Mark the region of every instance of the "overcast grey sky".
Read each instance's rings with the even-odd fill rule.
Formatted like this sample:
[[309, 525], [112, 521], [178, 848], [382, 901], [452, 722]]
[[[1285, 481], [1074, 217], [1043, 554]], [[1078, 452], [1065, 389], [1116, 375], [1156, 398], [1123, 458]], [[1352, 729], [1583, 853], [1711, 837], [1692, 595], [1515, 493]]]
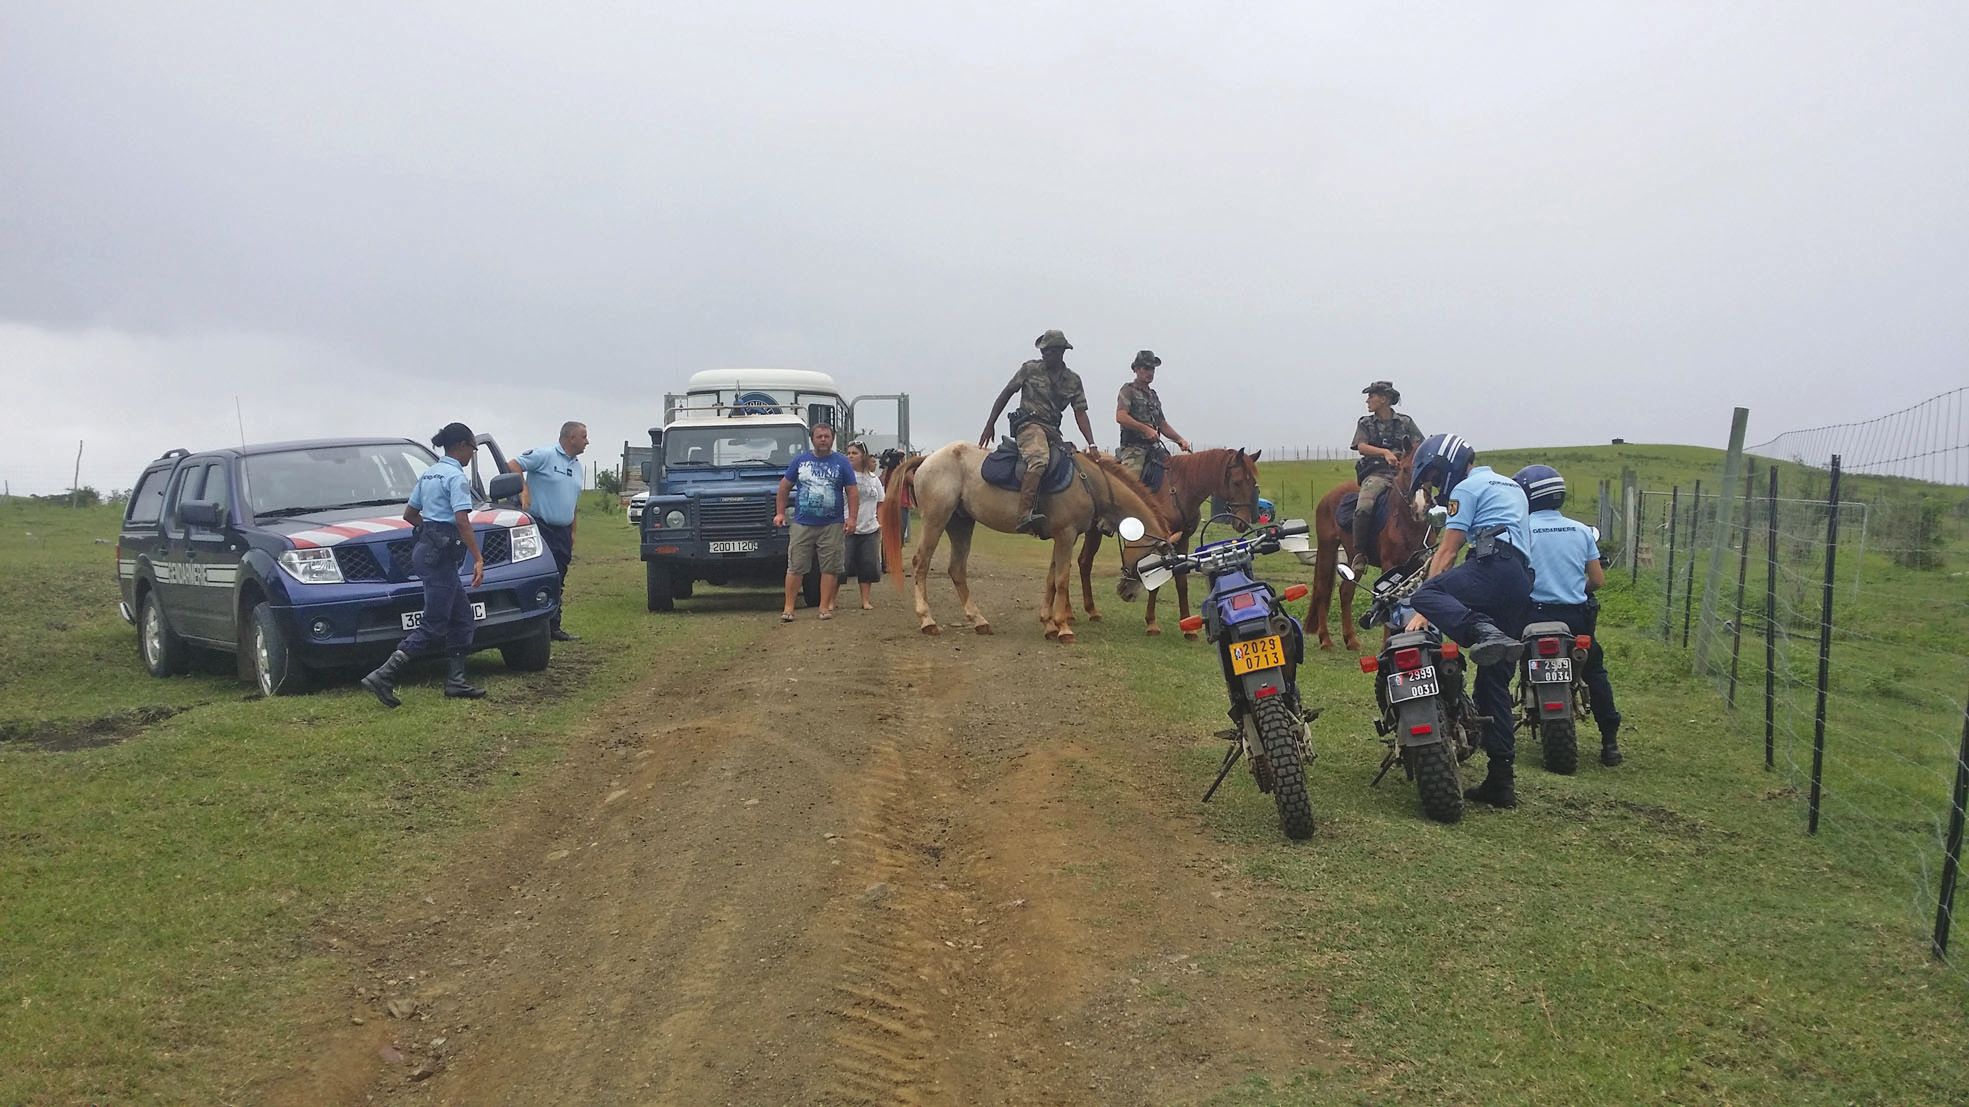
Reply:
[[910, 391], [921, 445], [976, 435], [995, 393], [1049, 326], [1070, 335], [1104, 446], [1116, 439], [1108, 402], [1136, 348], [1156, 349], [1171, 421], [1198, 443], [1343, 444], [1370, 378], [1394, 378], [1421, 425], [1504, 447], [1627, 439], [1720, 444], [1734, 403], [1752, 408], [1751, 436], [1882, 413], [1969, 379], [1969, 3], [1586, 4], [998, 4], [954, 12], [923, 4], [157, 4], [0, 1], [0, 471], [17, 491], [65, 488], [77, 439], [88, 439], [83, 480], [120, 488], [159, 450], [236, 442], [235, 393], [251, 439], [431, 431], [458, 417], [516, 447], [546, 441], [563, 418], [586, 418], [604, 464], [651, 422], [659, 396], [696, 369], [759, 364], [827, 370], [850, 392]]

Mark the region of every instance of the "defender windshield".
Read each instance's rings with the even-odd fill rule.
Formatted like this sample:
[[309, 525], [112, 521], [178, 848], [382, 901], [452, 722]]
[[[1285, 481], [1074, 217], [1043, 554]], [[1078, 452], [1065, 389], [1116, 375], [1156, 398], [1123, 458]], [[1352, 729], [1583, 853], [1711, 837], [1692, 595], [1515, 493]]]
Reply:
[[243, 461], [244, 499], [256, 517], [298, 515], [316, 511], [352, 507], [399, 507], [406, 502], [418, 476], [437, 459], [431, 451], [410, 442], [319, 447], [247, 456]]
[[665, 467], [757, 466], [782, 469], [809, 445], [806, 429], [795, 425], [676, 428], [664, 437]]

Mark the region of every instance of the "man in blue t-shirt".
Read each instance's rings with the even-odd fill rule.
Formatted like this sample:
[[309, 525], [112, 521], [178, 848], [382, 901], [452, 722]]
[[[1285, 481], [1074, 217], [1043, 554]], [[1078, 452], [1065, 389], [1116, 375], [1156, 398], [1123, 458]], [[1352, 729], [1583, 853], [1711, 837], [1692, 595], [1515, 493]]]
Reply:
[[794, 620], [794, 598], [806, 573], [813, 570], [817, 561], [821, 576], [820, 620], [833, 618], [839, 579], [845, 568], [846, 533], [859, 513], [858, 480], [851, 464], [833, 449], [834, 427], [821, 423], [812, 429], [812, 449], [800, 454], [788, 466], [777, 488], [775, 526], [787, 525], [788, 494], [794, 493], [794, 509], [791, 521], [782, 622]]
[[1604, 585], [1605, 575], [1595, 534], [1584, 524], [1559, 514], [1567, 492], [1563, 476], [1550, 466], [1536, 465], [1521, 469], [1513, 478], [1526, 492], [1530, 507], [1531, 561], [1536, 574], [1532, 596], [1536, 609], [1535, 619], [1563, 621], [1574, 633], [1593, 637], [1579, 675], [1589, 689], [1592, 713], [1602, 737], [1601, 764], [1612, 767], [1625, 761], [1616, 741], [1622, 717], [1617, 710], [1597, 631], [1598, 602], [1591, 594]]
[[529, 512], [556, 564], [561, 584], [561, 600], [551, 618], [550, 635], [554, 641], [576, 641], [579, 636], [563, 630], [562, 619], [566, 598], [565, 584], [571, 563], [578, 500], [583, 484], [582, 465], [578, 460], [588, 443], [588, 430], [583, 422], [570, 421], [563, 424], [556, 444], [529, 450], [506, 462], [508, 471], [527, 474], [522, 504]]

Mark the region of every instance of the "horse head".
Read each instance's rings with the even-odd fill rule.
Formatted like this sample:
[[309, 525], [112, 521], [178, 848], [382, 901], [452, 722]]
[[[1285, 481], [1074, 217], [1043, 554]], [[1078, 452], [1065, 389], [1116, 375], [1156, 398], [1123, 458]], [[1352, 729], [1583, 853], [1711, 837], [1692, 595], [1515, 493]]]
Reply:
[[1257, 523], [1259, 484], [1257, 464], [1262, 450], [1248, 452], [1240, 448], [1233, 452], [1227, 450], [1220, 482], [1220, 494], [1233, 515], [1248, 527]]

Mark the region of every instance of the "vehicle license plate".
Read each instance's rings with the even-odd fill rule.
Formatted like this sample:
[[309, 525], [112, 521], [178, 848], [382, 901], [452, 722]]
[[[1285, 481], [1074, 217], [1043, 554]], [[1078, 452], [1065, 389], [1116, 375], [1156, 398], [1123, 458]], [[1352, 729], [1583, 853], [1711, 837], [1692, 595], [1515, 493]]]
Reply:
[[1231, 657], [1233, 672], [1238, 675], [1264, 669], [1284, 667], [1285, 659], [1281, 636], [1274, 635], [1252, 641], [1231, 643]]
[[1546, 659], [1533, 658], [1528, 660], [1528, 678], [1533, 683], [1569, 683], [1573, 680], [1572, 659], [1568, 658]]
[[756, 540], [725, 540], [723, 541], [710, 541], [709, 546], [709, 552], [714, 554], [725, 553], [746, 553], [759, 551], [760, 542]]
[[1395, 703], [1437, 695], [1439, 691], [1436, 668], [1431, 664], [1406, 672], [1396, 671], [1390, 678], [1389, 701]]
[[[401, 618], [402, 628], [407, 631], [415, 629], [421, 624], [423, 614], [421, 610], [402, 614]], [[475, 621], [483, 621], [487, 616], [485, 603], [481, 602], [471, 604]]]

